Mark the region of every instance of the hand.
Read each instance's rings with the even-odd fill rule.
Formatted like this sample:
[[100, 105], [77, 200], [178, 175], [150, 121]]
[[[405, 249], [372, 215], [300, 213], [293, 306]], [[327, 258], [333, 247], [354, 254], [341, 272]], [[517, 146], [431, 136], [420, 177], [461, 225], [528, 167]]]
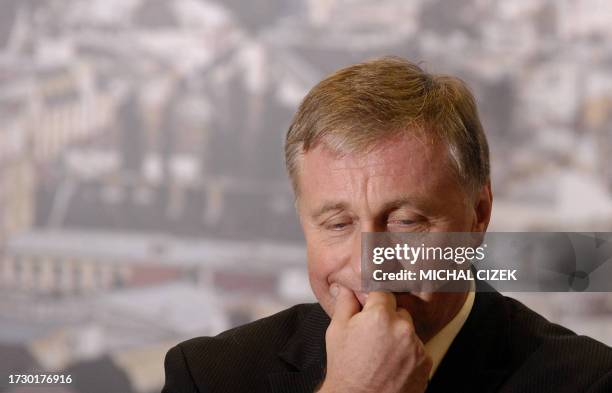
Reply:
[[395, 296], [391, 293], [379, 292], [370, 292], [361, 312], [358, 300], [350, 290], [340, 286], [337, 291], [335, 308], [330, 325], [326, 333], [327, 363], [327, 374], [319, 392], [400, 393], [421, 393], [425, 391], [432, 364], [431, 359], [426, 355], [423, 344], [416, 334], [411, 316], [404, 308], [397, 309]]

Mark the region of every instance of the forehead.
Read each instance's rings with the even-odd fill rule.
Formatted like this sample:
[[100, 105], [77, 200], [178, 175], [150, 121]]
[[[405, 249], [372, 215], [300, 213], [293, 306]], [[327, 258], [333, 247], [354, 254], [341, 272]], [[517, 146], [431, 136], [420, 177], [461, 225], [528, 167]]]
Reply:
[[[325, 184], [335, 176], [348, 176], [359, 175], [372, 177], [383, 176], [389, 177], [402, 176], [405, 181], [414, 180], [423, 181], [429, 179], [435, 180], [444, 175], [451, 178], [456, 174], [452, 173], [446, 145], [434, 138], [425, 138], [417, 134], [413, 135], [402, 135], [381, 142], [367, 151], [360, 152], [340, 153], [331, 149], [323, 143], [303, 154], [300, 160], [299, 183], [304, 186], [313, 186], [312, 182]], [[303, 189], [307, 191], [313, 190]]]
[[304, 172], [311, 170], [345, 171], [365, 169], [373, 173], [386, 173], [390, 171], [421, 170], [425, 166], [435, 164], [435, 160], [445, 159], [445, 153], [442, 148], [441, 144], [431, 139], [427, 139], [414, 135], [404, 135], [385, 140], [370, 148], [352, 152], [341, 152], [335, 151], [323, 143], [303, 155], [303, 168]]
[[356, 209], [360, 208], [375, 209], [390, 203], [407, 200], [424, 211], [449, 204], [464, 193], [455, 171], [451, 167], [446, 145], [438, 141], [421, 138], [417, 135], [403, 135], [396, 138], [384, 141], [368, 152], [340, 154], [321, 144], [302, 155], [298, 173], [298, 199], [301, 207], [316, 212], [324, 206], [351, 206]]

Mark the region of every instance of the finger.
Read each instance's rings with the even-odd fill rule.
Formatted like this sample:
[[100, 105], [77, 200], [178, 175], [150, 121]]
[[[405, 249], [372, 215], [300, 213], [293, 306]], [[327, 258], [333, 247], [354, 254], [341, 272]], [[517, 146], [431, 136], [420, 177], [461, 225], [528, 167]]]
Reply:
[[406, 308], [399, 307], [397, 310], [397, 313], [400, 318], [406, 320], [413, 326], [414, 326], [414, 322], [412, 317], [408, 310], [404, 309]]
[[396, 303], [396, 298], [394, 294], [390, 292], [372, 291], [374, 292], [369, 292], [364, 307], [364, 311], [374, 306], [381, 305], [390, 310], [391, 311], [396, 311], [397, 304]]
[[358, 300], [350, 290], [345, 287], [338, 285], [338, 290], [337, 294], [335, 298], [336, 299], [332, 319], [336, 321], [346, 322], [354, 315], [360, 311], [360, 304]]

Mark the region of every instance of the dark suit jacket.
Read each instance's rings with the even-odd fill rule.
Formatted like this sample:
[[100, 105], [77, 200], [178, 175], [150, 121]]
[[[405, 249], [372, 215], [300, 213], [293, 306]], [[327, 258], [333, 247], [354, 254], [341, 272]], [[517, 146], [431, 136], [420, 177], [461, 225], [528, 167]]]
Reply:
[[[612, 393], [612, 348], [587, 337], [579, 336], [560, 326], [553, 324], [520, 303], [495, 292], [478, 292], [472, 311], [430, 382], [426, 393], [534, 392], [569, 393]], [[249, 392], [313, 392], [324, 376], [325, 358], [325, 332], [330, 320], [319, 304], [298, 305], [274, 315], [225, 332], [215, 337], [202, 337], [189, 340], [176, 346], [169, 351], [165, 359], [166, 381], [162, 393]]]

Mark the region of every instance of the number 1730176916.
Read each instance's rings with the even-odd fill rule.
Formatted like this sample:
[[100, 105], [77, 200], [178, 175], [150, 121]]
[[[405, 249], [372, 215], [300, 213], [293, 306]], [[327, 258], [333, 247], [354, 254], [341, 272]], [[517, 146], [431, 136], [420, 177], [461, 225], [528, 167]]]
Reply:
[[72, 384], [72, 376], [69, 374], [46, 374], [42, 373], [40, 374], [11, 374], [8, 376], [9, 384], [21, 384], [25, 385], [36, 384]]

